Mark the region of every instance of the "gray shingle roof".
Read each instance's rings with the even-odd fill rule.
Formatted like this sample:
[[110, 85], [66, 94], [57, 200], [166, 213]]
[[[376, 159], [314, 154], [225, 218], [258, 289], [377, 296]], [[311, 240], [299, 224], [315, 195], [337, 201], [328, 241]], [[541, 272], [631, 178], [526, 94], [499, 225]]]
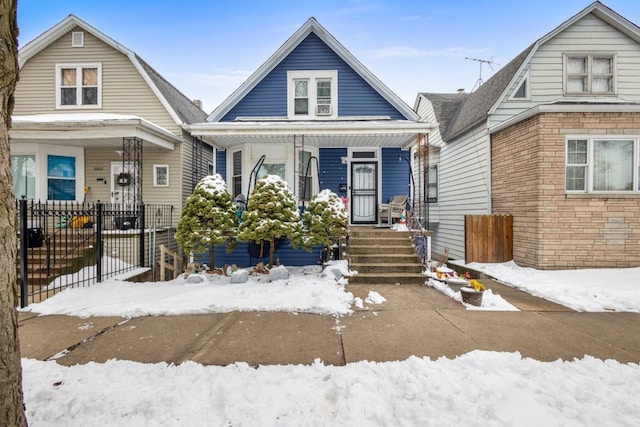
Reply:
[[207, 116], [205, 112], [194, 104], [191, 100], [160, 75], [157, 71], [136, 54], [136, 58], [170, 105], [180, 117], [187, 124], [204, 122]]
[[508, 85], [535, 45], [534, 43], [522, 52], [471, 94], [442, 94], [424, 93], [423, 95], [432, 102], [443, 140], [447, 141], [465, 132], [478, 123], [486, 119], [489, 111], [497, 101]]

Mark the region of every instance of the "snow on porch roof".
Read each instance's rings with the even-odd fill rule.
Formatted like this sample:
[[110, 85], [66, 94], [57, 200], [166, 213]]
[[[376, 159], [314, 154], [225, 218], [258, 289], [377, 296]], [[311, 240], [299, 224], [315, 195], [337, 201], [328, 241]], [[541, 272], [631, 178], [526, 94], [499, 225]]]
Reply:
[[52, 140], [63, 140], [67, 141], [78, 140], [84, 141], [84, 145], [91, 145], [90, 140], [104, 140], [105, 138], [136, 137], [165, 149], [175, 150], [175, 143], [182, 143], [181, 138], [173, 133], [138, 116], [103, 113], [72, 113], [68, 114], [45, 114], [13, 116], [10, 134], [13, 140], [39, 140], [43, 139]]
[[193, 135], [207, 137], [222, 149], [249, 142], [266, 143], [282, 143], [295, 136], [304, 136], [306, 144], [322, 147], [394, 146], [407, 147], [419, 136], [428, 133], [436, 126], [432, 123], [397, 120], [353, 120], [331, 121], [293, 121], [262, 120], [258, 121], [215, 122], [191, 124], [184, 127]]

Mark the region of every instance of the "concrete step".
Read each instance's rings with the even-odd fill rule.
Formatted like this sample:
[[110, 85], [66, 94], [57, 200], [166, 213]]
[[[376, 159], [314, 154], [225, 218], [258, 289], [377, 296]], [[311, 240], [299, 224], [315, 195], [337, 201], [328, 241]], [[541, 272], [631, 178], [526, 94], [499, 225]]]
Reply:
[[409, 243], [405, 245], [349, 245], [349, 251], [350, 255], [357, 255], [366, 254], [370, 255], [385, 254], [415, 254], [415, 249]]
[[358, 263], [363, 264], [370, 263], [389, 264], [400, 263], [398, 264], [420, 263], [418, 256], [414, 253], [399, 254], [393, 253], [394, 254], [379, 253], [374, 256], [370, 254], [350, 254], [350, 259], [352, 264]]
[[360, 273], [414, 273], [421, 274], [423, 270], [422, 266], [418, 263], [392, 263], [386, 264], [364, 263], [351, 262], [350, 268], [359, 272]]
[[360, 273], [348, 277], [349, 284], [388, 284], [411, 285], [423, 285], [426, 281], [426, 277], [421, 274], [413, 273], [392, 273], [388, 274], [380, 273]]

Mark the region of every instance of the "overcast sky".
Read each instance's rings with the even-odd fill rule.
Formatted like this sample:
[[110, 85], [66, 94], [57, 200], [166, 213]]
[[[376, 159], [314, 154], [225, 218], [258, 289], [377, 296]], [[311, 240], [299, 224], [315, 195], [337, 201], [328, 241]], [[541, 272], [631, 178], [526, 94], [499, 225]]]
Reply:
[[[19, 45], [24, 45], [72, 13], [138, 54], [188, 97], [202, 100], [205, 111], [209, 113], [223, 101], [309, 18], [313, 17], [395, 93], [412, 107], [418, 92], [454, 92], [461, 88], [471, 91], [481, 78], [484, 82], [496, 71], [532, 43], [590, 4], [589, 0], [539, 0], [523, 2], [514, 0], [320, 0], [247, 1], [211, 0], [18, 0]], [[636, 24], [640, 24], [640, 0], [608, 0], [603, 3]]]

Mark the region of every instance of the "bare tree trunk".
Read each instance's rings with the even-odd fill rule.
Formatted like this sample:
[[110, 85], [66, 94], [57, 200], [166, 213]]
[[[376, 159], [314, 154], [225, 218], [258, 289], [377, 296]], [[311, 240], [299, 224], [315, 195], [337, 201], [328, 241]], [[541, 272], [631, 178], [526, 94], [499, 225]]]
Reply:
[[9, 139], [9, 131], [14, 102], [13, 95], [18, 76], [17, 53], [17, 7], [16, 0], [0, 0], [0, 110], [1, 114], [0, 127], [0, 240], [3, 244], [3, 248], [0, 252], [0, 340], [1, 344], [0, 349], [0, 426], [27, 426], [24, 408], [22, 389], [22, 376], [16, 311], [17, 299], [16, 248], [16, 216], [12, 185]]

